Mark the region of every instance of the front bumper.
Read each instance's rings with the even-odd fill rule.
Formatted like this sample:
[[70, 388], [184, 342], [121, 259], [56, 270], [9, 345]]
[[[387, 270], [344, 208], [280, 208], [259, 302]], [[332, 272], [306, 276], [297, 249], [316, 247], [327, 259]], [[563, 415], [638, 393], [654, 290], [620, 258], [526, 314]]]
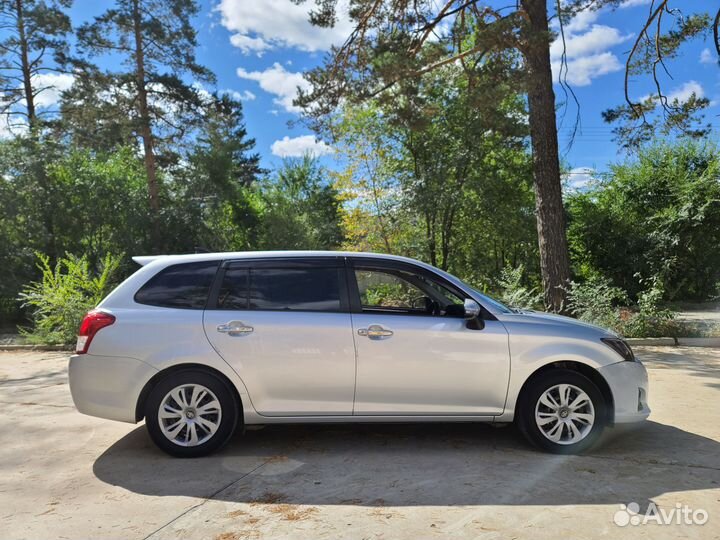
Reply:
[[139, 395], [146, 382], [157, 372], [155, 368], [139, 360], [132, 358], [84, 354], [71, 356], [69, 363], [69, 382], [73, 401], [79, 412], [93, 416], [132, 423], [136, 422], [136, 407]]
[[606, 366], [599, 369], [600, 374], [604, 377], [608, 384], [612, 393], [614, 402], [614, 423], [629, 423], [645, 420], [651, 412], [648, 403], [648, 378], [646, 369], [640, 361], [623, 361]]

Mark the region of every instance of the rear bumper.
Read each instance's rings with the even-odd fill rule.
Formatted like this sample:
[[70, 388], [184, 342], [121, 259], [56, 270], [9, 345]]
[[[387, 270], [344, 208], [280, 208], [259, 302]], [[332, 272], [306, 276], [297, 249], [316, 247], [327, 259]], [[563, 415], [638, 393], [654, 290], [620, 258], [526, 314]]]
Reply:
[[647, 372], [643, 364], [638, 361], [633, 362], [623, 361], [600, 368], [599, 372], [606, 380], [613, 395], [615, 412], [614, 417], [614, 423], [629, 423], [645, 420], [651, 412], [648, 403], [648, 379]]
[[115, 357], [85, 354], [71, 356], [69, 364], [69, 382], [73, 401], [79, 412], [93, 416], [132, 423], [136, 422], [136, 406], [139, 395], [146, 382], [157, 372], [155, 368], [139, 360], [125, 357]]

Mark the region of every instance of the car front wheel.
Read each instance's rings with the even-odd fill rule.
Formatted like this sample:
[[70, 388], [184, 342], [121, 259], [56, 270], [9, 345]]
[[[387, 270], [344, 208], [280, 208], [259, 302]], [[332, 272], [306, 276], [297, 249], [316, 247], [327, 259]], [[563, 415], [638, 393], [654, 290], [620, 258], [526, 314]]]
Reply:
[[599, 439], [604, 428], [606, 415], [606, 406], [602, 394], [592, 381], [580, 373], [565, 369], [555, 369], [541, 374], [532, 379], [520, 399], [518, 424], [521, 431], [530, 442], [546, 451], [559, 454], [574, 454], [588, 449]]
[[212, 453], [224, 445], [230, 438], [235, 430], [238, 419], [238, 407], [231, 391], [223, 381], [211, 374], [200, 370], [185, 370], [170, 374], [153, 387], [147, 399], [145, 414], [147, 429], [152, 439], [157, 446], [169, 454], [179, 457], [198, 457]]

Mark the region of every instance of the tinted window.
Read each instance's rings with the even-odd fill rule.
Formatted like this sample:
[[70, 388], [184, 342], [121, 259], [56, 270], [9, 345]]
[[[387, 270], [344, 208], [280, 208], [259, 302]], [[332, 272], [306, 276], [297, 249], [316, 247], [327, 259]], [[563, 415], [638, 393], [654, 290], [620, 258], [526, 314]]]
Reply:
[[135, 301], [139, 303], [165, 307], [193, 309], [204, 309], [211, 284], [218, 268], [218, 262], [201, 262], [173, 265], [163, 270], [148, 281], [135, 295]]
[[361, 306], [366, 307], [384, 307], [410, 309], [417, 307], [418, 299], [424, 298], [425, 294], [419, 288], [396, 275], [380, 271], [370, 270], [356, 270], [355, 274], [361, 299]]
[[336, 311], [340, 311], [339, 277], [337, 268], [329, 268], [315, 267], [313, 268], [253, 268], [250, 272], [249, 297], [249, 308], [261, 310]]
[[450, 305], [462, 305], [464, 300], [442, 285], [421, 275], [398, 270], [386, 271], [379, 269], [356, 269], [355, 273], [362, 310], [427, 315], [445, 315]]
[[225, 270], [224, 277], [218, 294], [217, 309], [230, 309], [235, 310], [248, 309], [248, 300], [249, 268], [234, 268], [230, 267]]

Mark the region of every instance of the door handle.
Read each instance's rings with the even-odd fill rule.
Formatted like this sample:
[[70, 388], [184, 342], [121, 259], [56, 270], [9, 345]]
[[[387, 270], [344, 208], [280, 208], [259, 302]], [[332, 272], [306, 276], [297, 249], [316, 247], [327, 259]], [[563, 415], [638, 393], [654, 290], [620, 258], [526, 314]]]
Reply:
[[226, 333], [232, 336], [237, 336], [244, 335], [252, 333], [254, 330], [253, 326], [246, 325], [240, 321], [231, 321], [224, 324], [217, 325], [217, 331], [221, 333]]
[[367, 328], [362, 328], [358, 329], [358, 335], [365, 337], [374, 338], [391, 337], [394, 333], [394, 332], [379, 325], [371, 325]]

